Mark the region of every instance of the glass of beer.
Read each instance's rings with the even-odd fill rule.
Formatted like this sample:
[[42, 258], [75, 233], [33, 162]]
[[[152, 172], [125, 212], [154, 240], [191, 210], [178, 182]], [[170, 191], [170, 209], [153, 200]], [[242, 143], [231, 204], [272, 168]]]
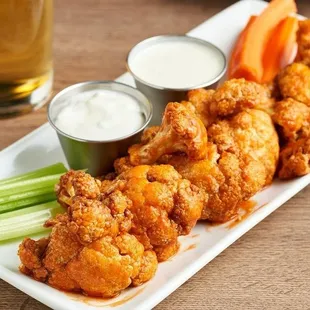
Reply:
[[52, 59], [52, 35], [53, 13], [53, 0], [0, 0], [0, 118], [8, 117], [18, 115], [32, 111], [42, 106], [48, 99], [51, 92], [53, 78]]

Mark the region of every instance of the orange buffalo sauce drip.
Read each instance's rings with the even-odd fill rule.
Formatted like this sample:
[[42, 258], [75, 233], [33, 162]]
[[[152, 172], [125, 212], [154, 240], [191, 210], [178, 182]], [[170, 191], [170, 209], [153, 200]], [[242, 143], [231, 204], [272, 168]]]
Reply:
[[67, 292], [63, 292], [68, 296], [72, 299], [72, 300], [84, 303], [93, 307], [103, 308], [106, 307], [116, 307], [126, 303], [141, 293], [146, 288], [144, 287], [140, 289], [131, 294], [125, 296], [121, 299], [111, 303], [112, 300], [117, 297], [109, 298], [99, 298], [86, 296], [78, 293]]
[[195, 249], [197, 246], [197, 244], [192, 244], [190, 245], [183, 250], [183, 252], [186, 252], [190, 250]]
[[126, 296], [122, 299], [113, 303], [108, 304], [107, 306], [114, 307], [116, 307], [122, 305], [127, 302], [129, 301], [140, 294], [145, 288], [146, 287], [144, 287], [139, 290], [135, 292], [135, 293], [128, 296]]
[[249, 200], [247, 201], [243, 201], [239, 203], [240, 214], [237, 215], [236, 219], [226, 227], [230, 229], [233, 228], [237, 225], [242, 222], [250, 216], [253, 212], [257, 204], [254, 200]]
[[191, 235], [190, 238], [195, 238], [199, 236], [199, 234], [193, 234], [195, 235]]
[[207, 222], [206, 229], [206, 231], [211, 231], [213, 227], [223, 225], [223, 223], [217, 222]]

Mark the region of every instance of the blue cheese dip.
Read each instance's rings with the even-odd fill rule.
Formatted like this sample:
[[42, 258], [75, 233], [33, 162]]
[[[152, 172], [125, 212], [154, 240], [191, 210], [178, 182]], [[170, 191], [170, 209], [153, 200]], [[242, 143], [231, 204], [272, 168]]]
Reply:
[[81, 139], [97, 141], [104, 141], [117, 139], [131, 134], [138, 130], [144, 125], [146, 120], [139, 103], [135, 98], [123, 92], [111, 90], [99, 89], [101, 90], [91, 90], [76, 94], [66, 100], [62, 108], [58, 113], [55, 120], [55, 125], [63, 132], [71, 136]]

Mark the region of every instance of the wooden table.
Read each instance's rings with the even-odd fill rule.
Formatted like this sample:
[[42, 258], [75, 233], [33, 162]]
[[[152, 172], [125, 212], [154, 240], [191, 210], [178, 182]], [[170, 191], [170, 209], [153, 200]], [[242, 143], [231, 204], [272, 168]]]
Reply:
[[[310, 309], [310, 187], [308, 187], [254, 228], [210, 263], [158, 306], [155, 309], [261, 309]], [[54, 93], [73, 83], [85, 80], [114, 79], [125, 71], [125, 60], [128, 50], [137, 42], [147, 37], [159, 34], [176, 33], [184, 33], [203, 21], [236, 1], [228, 0], [209, 1], [205, 0], [159, 0], [155, 1], [139, 0], [55, 0], [55, 37], [54, 41], [55, 79]], [[37, 112], [14, 119], [0, 121], [0, 149], [4, 148], [46, 122], [46, 109], [43, 108]], [[35, 310], [48, 308], [35, 300], [0, 280], [0, 310]], [[310, 17], [310, 0], [299, 1], [299, 12]]]

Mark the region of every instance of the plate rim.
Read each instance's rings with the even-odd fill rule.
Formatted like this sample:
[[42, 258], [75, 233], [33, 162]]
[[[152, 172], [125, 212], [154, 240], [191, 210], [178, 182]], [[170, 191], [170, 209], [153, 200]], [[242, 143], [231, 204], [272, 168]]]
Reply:
[[[250, 217], [245, 221], [240, 224], [219, 242], [211, 247], [195, 261], [180, 272], [174, 276], [174, 280], [172, 283], [168, 282], [162, 285], [160, 290], [156, 292], [150, 297], [142, 301], [136, 309], [150, 309], [158, 304], [189, 279], [234, 242], [295, 195], [310, 183], [310, 175], [295, 179], [294, 187], [277, 195], [277, 198], [273, 200], [255, 212], [255, 217]], [[56, 300], [47, 293], [39, 295], [36, 293], [37, 287], [31, 282], [28, 283], [11, 280], [16, 277], [21, 276], [25, 276], [21, 274], [17, 274], [0, 264], [0, 278], [6, 282], [20, 290], [26, 294], [48, 306], [56, 306], [56, 309], [85, 309], [86, 307], [82, 307], [70, 300], [66, 301], [70, 304], [63, 305], [62, 300]], [[190, 30], [187, 34], [190, 35], [210, 22], [215, 18], [229, 10], [244, 5], [251, 5], [258, 2], [261, 5], [267, 5], [266, 1], [256, 0], [243, 0], [237, 2], [221, 11]], [[0, 155], [4, 155], [33, 137], [50, 126], [48, 122], [45, 123], [5, 148], [0, 151]], [[120, 80], [130, 74], [126, 72], [114, 80]]]

